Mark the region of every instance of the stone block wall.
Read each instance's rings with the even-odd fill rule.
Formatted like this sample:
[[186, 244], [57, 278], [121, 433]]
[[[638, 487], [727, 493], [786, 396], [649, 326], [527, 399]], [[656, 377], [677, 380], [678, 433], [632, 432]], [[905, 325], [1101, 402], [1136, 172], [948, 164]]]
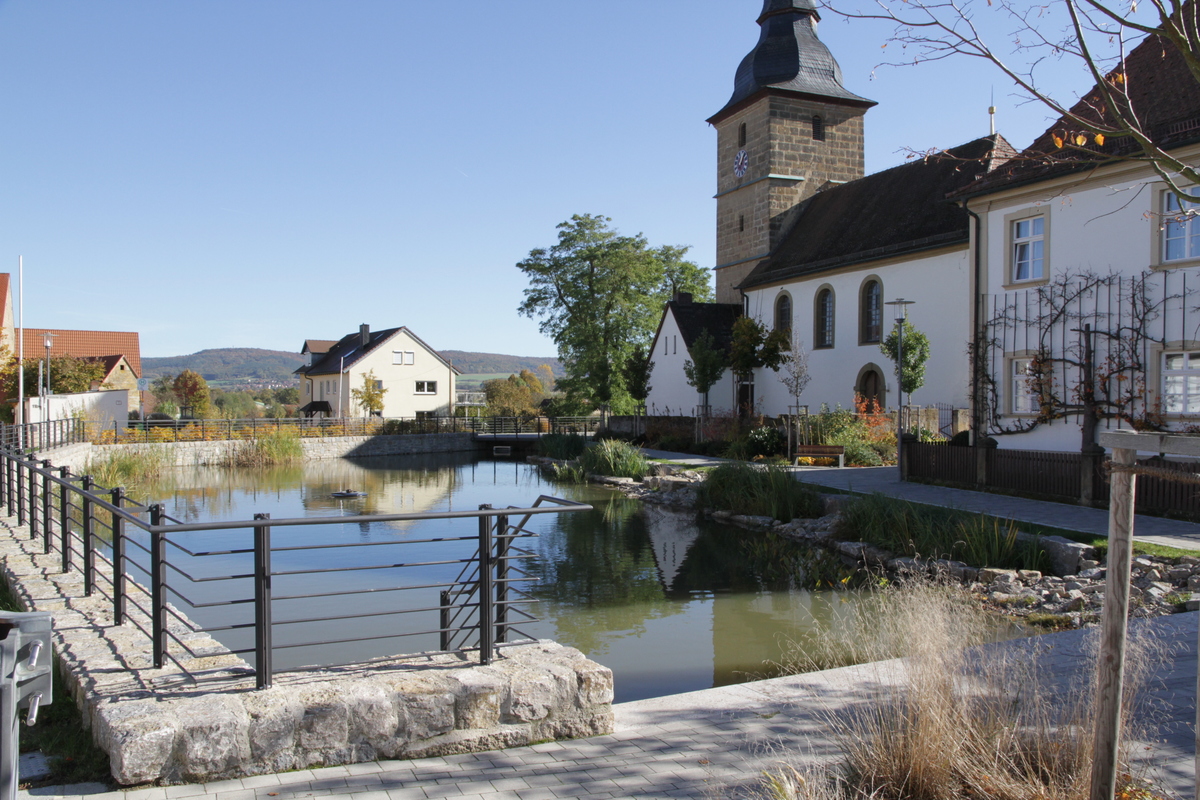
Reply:
[[[475, 441], [470, 433], [441, 433], [377, 436], [306, 438], [300, 440], [306, 459], [326, 459], [431, 453], [474, 451], [486, 446]], [[89, 458], [103, 457], [105, 453], [124, 451], [138, 452], [158, 450], [169, 454], [175, 466], [218, 465], [224, 462], [232, 449], [243, 445], [242, 441], [218, 440], [212, 441], [165, 443], [143, 443], [104, 445], [74, 445], [45, 451], [40, 457], [49, 459], [57, 466], [67, 466], [76, 474], [83, 469]]]
[[[423, 757], [523, 745], [545, 740], [609, 733], [613, 728], [611, 671], [575, 650], [550, 641], [501, 646], [496, 661], [486, 668], [475, 664], [478, 652], [391, 657], [339, 668], [319, 668], [277, 675], [273, 687], [256, 691], [253, 672], [246, 662], [180, 616], [171, 618], [171, 631], [188, 646], [170, 642], [171, 658], [163, 669], [153, 668], [149, 638], [132, 624], [113, 625], [111, 604], [100, 595], [85, 597], [80, 573], [61, 573], [61, 555], [42, 555], [40, 540], [29, 540], [29, 530], [0, 518], [0, 575], [26, 610], [52, 611], [54, 647], [65, 685], [56, 686], [54, 702], [76, 702], [97, 744], [110, 755], [113, 779], [122, 784], [195, 782], [386, 758]], [[131, 585], [131, 599], [149, 608], [145, 589]], [[147, 630], [150, 620], [134, 618]]]

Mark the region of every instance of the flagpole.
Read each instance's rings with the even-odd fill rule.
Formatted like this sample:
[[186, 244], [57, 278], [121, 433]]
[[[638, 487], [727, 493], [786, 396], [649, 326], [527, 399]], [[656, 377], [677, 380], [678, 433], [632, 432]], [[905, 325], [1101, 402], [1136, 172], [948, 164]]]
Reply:
[[19, 449], [24, 450], [24, 384], [23, 361], [23, 339], [24, 335], [23, 314], [23, 256], [19, 256], [18, 277], [18, 340], [17, 345], [18, 391], [18, 401], [16, 419], [18, 426], [18, 443]]

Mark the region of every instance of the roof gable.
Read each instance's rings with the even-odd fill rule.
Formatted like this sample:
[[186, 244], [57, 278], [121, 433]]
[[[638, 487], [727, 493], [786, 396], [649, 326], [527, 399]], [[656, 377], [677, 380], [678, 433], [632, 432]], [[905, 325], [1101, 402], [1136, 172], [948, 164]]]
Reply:
[[716, 348], [727, 353], [731, 347], [733, 323], [743, 314], [741, 304], [701, 303], [673, 299], [667, 303], [664, 315], [669, 312], [673, 316], [684, 340], [686, 349], [690, 352], [693, 345], [706, 329], [713, 337]]
[[[360, 332], [349, 334], [337, 341], [324, 353], [315, 353], [313, 366], [297, 368], [296, 373], [312, 375], [327, 374], [336, 374], [352, 366], [367, 355], [376, 351], [380, 345], [402, 332], [457, 374], [462, 374], [426, 343], [404, 326], [394, 328], [368, 332], [368, 344], [363, 347]], [[306, 344], [313, 342], [323, 343], [327, 340], [306, 340]]]
[[969, 238], [968, 213], [946, 199], [949, 193], [974, 181], [1012, 149], [996, 134], [816, 193], [802, 204], [795, 223], [769, 258], [759, 264], [740, 285], [744, 288], [817, 273], [850, 264], [964, 242]]

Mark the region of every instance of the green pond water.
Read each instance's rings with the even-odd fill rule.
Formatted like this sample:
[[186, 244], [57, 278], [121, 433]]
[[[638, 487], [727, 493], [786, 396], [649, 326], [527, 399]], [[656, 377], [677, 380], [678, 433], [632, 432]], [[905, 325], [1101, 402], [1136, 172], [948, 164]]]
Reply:
[[[612, 490], [552, 483], [535, 467], [519, 461], [479, 459], [473, 454], [438, 455], [314, 461], [295, 467], [252, 470], [197, 468], [173, 470], [153, 491], [170, 516], [183, 522], [247, 519], [260, 512], [283, 518], [477, 509], [480, 504], [524, 507], [543, 494], [592, 503], [595, 511], [533, 517], [530, 526], [541, 534], [523, 544], [535, 553], [525, 567], [537, 581], [528, 585], [537, 601], [527, 608], [539, 621], [518, 626], [521, 632], [575, 647], [614, 671], [617, 702], [702, 689], [776, 675], [788, 642], [801, 641], [821, 624], [852, 616], [859, 593], [827, 589], [851, 574], [837, 559], [767, 533], [747, 531], [627, 499]], [[461, 564], [421, 567], [418, 576], [394, 563], [462, 559], [475, 551], [473, 542], [413, 542], [417, 540], [474, 535], [475, 519], [408, 522], [337, 523], [273, 530], [275, 668], [281, 669], [438, 649], [437, 634], [398, 635], [437, 629], [436, 591], [386, 592], [401, 575], [405, 581], [435, 583], [455, 578]], [[206, 627], [236, 626], [253, 619], [252, 606], [242, 603], [191, 608], [181, 598], [203, 606], [253, 596], [248, 579], [192, 583], [172, 571], [173, 602]], [[179, 550], [170, 555], [193, 579], [247, 573], [251, 562], [245, 553], [188, 558]], [[249, 548], [249, 533], [244, 531], [176, 534], [172, 539], [195, 553]], [[234, 628], [213, 633], [233, 649], [253, 648], [249, 631]], [[283, 550], [313, 544], [371, 545], [407, 541], [405, 547], [346, 547], [329, 550]], [[364, 498], [336, 501], [330, 493], [347, 488], [367, 492]], [[347, 597], [284, 598], [349, 590], [361, 592]], [[348, 573], [337, 569], [365, 562], [381, 568]], [[294, 620], [339, 616], [336, 621], [295, 624]], [[390, 638], [321, 644], [371, 636]], [[317, 574], [281, 575], [314, 569], [328, 570]]]

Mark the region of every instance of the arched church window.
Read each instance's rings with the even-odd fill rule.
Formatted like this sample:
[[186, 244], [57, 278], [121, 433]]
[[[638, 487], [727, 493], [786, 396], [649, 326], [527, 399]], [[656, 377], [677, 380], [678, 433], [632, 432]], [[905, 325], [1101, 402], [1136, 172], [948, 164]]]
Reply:
[[816, 294], [814, 313], [814, 348], [832, 348], [834, 343], [835, 300], [832, 288], [824, 287]]
[[779, 295], [775, 303], [774, 330], [779, 331], [784, 334], [790, 339], [792, 327], [792, 303], [790, 295], [784, 293]]
[[860, 305], [860, 344], [876, 344], [880, 342], [882, 337], [882, 291], [880, 282], [873, 278], [864, 282], [861, 292]]
[[814, 115], [811, 120], [812, 130], [812, 140], [823, 141], [825, 140], [825, 127], [822, 117], [818, 115]]

